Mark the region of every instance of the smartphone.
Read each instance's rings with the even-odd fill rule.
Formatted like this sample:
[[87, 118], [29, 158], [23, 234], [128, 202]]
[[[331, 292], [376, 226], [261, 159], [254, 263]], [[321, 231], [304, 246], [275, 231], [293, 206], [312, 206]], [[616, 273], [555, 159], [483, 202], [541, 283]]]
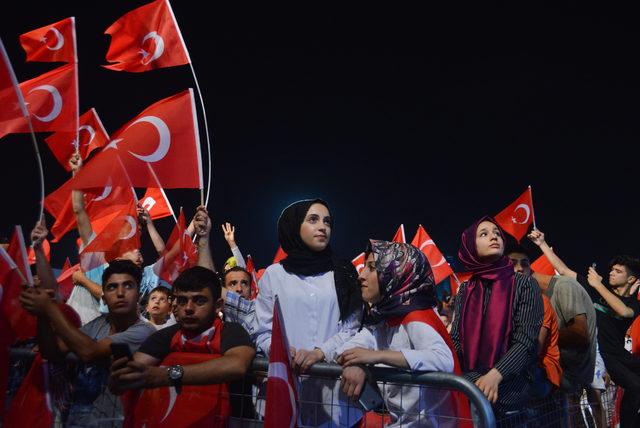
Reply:
[[129, 360], [132, 360], [132, 355], [129, 347], [127, 344], [119, 343], [111, 343], [110, 346], [112, 355], [114, 360], [121, 359], [119, 358], [125, 357]]
[[376, 384], [366, 381], [364, 385], [361, 393], [359, 398], [359, 402], [363, 408], [367, 411], [371, 411], [380, 409], [384, 403], [383, 399]]
[[597, 264], [594, 262], [591, 264], [591, 267], [594, 269], [596, 269]]

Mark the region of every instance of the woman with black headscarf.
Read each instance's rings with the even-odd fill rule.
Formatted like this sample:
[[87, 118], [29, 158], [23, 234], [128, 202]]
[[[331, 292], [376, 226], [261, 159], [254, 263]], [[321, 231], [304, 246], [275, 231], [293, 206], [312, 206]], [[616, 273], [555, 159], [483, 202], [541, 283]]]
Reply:
[[[359, 274], [363, 299], [370, 305], [365, 313], [363, 329], [335, 351], [341, 355], [336, 360], [344, 366], [342, 381], [344, 393], [353, 398], [358, 398], [365, 381], [365, 373], [362, 364], [381, 364], [416, 371], [461, 372], [453, 344], [445, 327], [434, 308], [437, 304], [434, 279], [431, 267], [424, 254], [415, 246], [400, 243], [372, 240], [365, 253], [365, 266]], [[468, 403], [456, 394], [408, 385], [387, 384], [384, 389], [384, 399], [391, 418], [389, 426], [459, 426], [461, 421], [469, 417]]]
[[[259, 283], [259, 292], [255, 305], [256, 311], [255, 338], [258, 351], [268, 355], [270, 346], [274, 298], [278, 295], [289, 344], [293, 349], [293, 367], [302, 372], [315, 363], [334, 353], [336, 348], [355, 332], [362, 302], [355, 269], [349, 261], [336, 258], [329, 245], [333, 223], [327, 203], [319, 199], [298, 201], [284, 209], [278, 221], [278, 237], [281, 246], [288, 256], [279, 263], [268, 266]], [[352, 426], [362, 414], [353, 408], [347, 409], [347, 399], [339, 391], [339, 385], [334, 381], [326, 381], [309, 379], [301, 384], [300, 402], [315, 402], [319, 405], [305, 404], [301, 405], [301, 418], [303, 423], [315, 426], [329, 425]]]
[[504, 233], [493, 218], [485, 216], [463, 231], [462, 242], [458, 255], [466, 270], [472, 273], [471, 279], [460, 286], [455, 303], [451, 334], [466, 377], [475, 383], [493, 404], [498, 418], [504, 418], [523, 409], [528, 399], [533, 379], [532, 375], [537, 359], [537, 341], [543, 318], [543, 304], [539, 288], [529, 277], [515, 272], [509, 258], [504, 255]]

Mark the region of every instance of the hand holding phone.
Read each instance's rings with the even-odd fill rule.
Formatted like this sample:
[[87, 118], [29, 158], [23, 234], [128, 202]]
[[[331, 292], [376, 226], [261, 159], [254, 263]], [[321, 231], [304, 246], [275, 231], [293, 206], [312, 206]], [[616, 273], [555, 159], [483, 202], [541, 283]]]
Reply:
[[128, 345], [123, 343], [113, 343], [113, 341], [110, 345], [112, 355], [114, 360], [117, 360], [121, 358], [125, 357], [129, 360], [132, 360], [132, 355], [130, 349]]

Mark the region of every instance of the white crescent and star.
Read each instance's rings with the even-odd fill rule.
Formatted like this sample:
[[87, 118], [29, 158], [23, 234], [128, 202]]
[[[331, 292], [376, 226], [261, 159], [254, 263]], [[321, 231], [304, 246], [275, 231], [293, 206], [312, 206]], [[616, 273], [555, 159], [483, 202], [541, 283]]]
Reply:
[[[512, 218], [512, 222], [515, 224], [524, 224], [528, 223], [530, 215], [531, 214], [529, 206], [526, 204], [522, 203], [517, 206], [514, 211]], [[524, 221], [520, 222], [517, 221], [515, 216], [516, 212], [520, 209], [522, 209], [525, 211], [526, 215]]]
[[47, 45], [46, 44], [46, 33], [44, 39], [44, 40], [46, 48], [49, 50], [55, 51], [61, 49], [64, 45], [64, 36], [54, 27], [50, 27], [47, 32], [51, 32], [55, 35], [56, 39], [56, 43], [55, 45], [51, 47]]
[[[88, 125], [82, 125], [78, 130], [78, 140], [79, 140], [79, 136], [80, 132], [84, 130], [88, 132], [90, 136], [88, 142], [82, 145], [85, 146], [89, 146], [95, 137], [95, 131], [92, 126]], [[71, 143], [74, 147], [78, 147], [79, 143], [79, 141], [78, 141], [74, 139], [75, 140]]]
[[43, 122], [50, 122], [57, 118], [60, 113], [62, 109], [62, 98], [57, 88], [51, 85], [42, 85], [35, 87], [29, 91], [29, 95], [33, 92], [38, 90], [42, 90], [46, 91], [51, 95], [53, 102], [53, 106], [51, 111], [47, 115], [43, 116], [39, 116], [34, 113], [33, 115], [39, 120]]
[[141, 45], [143, 45], [147, 40], [152, 39], [155, 41], [155, 47], [153, 53], [148, 59], [149, 53], [143, 49], [140, 50], [143, 56], [141, 60], [142, 64], [146, 65], [153, 61], [157, 59], [163, 54], [164, 50], [164, 40], [157, 32], [153, 31], [146, 34], [142, 40]]
[[[155, 116], [145, 116], [130, 124], [123, 132], [130, 128], [137, 123], [144, 122], [151, 124], [155, 127], [159, 135], [158, 145], [155, 151], [148, 155], [141, 155], [131, 151], [127, 151], [136, 158], [148, 163], [152, 163], [157, 162], [163, 159], [169, 151], [171, 142], [171, 136], [169, 128], [163, 120]], [[118, 138], [113, 140], [106, 146], [104, 150], [111, 149], [118, 149], [117, 144], [124, 139], [122, 138]]]
[[110, 178], [106, 186], [105, 186], [101, 195], [97, 197], [93, 198], [91, 202], [96, 202], [101, 201], [107, 198], [110, 194], [112, 190], [111, 182]]
[[270, 362], [268, 370], [268, 378], [275, 378], [284, 381], [288, 388], [289, 393], [290, 397], [290, 402], [292, 410], [292, 417], [290, 423], [290, 428], [293, 428], [297, 419], [295, 401], [295, 396], [292, 388], [290, 383], [288, 379], [288, 374], [287, 367], [284, 363], [280, 362]]
[[169, 402], [166, 413], [160, 422], [163, 422], [169, 415], [173, 409], [174, 406], [177, 398], [177, 393], [175, 387], [171, 386], [170, 388], [169, 386]]
[[152, 211], [151, 210], [156, 203], [156, 200], [150, 196], [149, 196], [142, 202], [142, 206], [148, 211]]
[[135, 235], [137, 228], [137, 226], [135, 220], [131, 215], [127, 215], [125, 218], [130, 227], [130, 229], [126, 236], [119, 238], [119, 240], [126, 240], [131, 238]]
[[[435, 245], [435, 244], [433, 240], [427, 240], [420, 245], [419, 250], [422, 251], [425, 247], [433, 245], [434, 247]], [[446, 263], [446, 260], [443, 255], [442, 258], [437, 264], [431, 265], [431, 267], [432, 269], [439, 266], [444, 265], [442, 264]]]

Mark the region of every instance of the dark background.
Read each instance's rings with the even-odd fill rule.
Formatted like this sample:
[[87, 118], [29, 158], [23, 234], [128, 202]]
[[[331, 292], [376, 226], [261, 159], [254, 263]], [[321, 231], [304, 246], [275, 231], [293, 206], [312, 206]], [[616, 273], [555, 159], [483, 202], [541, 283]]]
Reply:
[[[277, 248], [276, 221], [282, 208], [301, 198], [322, 197], [329, 201], [335, 221], [332, 245], [339, 254], [351, 258], [363, 250], [367, 238], [391, 239], [399, 223], [404, 223], [409, 241], [421, 222], [444, 254], [456, 255], [462, 230], [483, 214], [497, 214], [531, 184], [537, 223], [551, 245], [571, 268], [582, 271], [595, 260], [602, 274], [610, 257], [618, 253], [638, 254], [637, 185], [640, 33], [635, 10], [524, 5], [519, 8], [457, 6], [450, 9], [403, 9], [399, 7], [350, 9], [318, 3], [299, 8], [262, 9], [243, 3], [232, 9], [217, 3], [182, 0], [172, 4], [203, 92], [213, 142], [213, 190], [209, 207], [214, 219], [214, 252], [219, 266], [230, 254], [220, 231], [220, 222], [233, 221], [241, 251], [252, 254], [260, 268], [269, 264]], [[102, 32], [124, 13], [146, 3], [141, 1], [13, 3], [13, 11], [2, 13], [0, 34], [21, 82], [60, 65], [51, 63], [26, 63], [18, 41], [19, 34], [75, 15], [79, 52], [80, 112], [95, 107], [110, 133], [154, 102], [194, 85], [188, 65], [136, 74], [101, 69], [110, 39]], [[36, 164], [29, 135], [11, 135], [0, 140], [2, 220], [2, 234], [8, 235], [12, 224], [22, 224], [27, 233], [37, 218], [39, 191]], [[40, 136], [48, 195], [67, 178]], [[167, 190], [175, 210], [183, 205], [189, 218], [200, 200], [197, 190]], [[53, 265], [59, 267], [67, 254], [74, 254], [75, 231], [54, 248]], [[163, 218], [156, 225], [167, 239], [173, 222]], [[143, 242], [147, 261], [154, 257], [148, 238]]]

